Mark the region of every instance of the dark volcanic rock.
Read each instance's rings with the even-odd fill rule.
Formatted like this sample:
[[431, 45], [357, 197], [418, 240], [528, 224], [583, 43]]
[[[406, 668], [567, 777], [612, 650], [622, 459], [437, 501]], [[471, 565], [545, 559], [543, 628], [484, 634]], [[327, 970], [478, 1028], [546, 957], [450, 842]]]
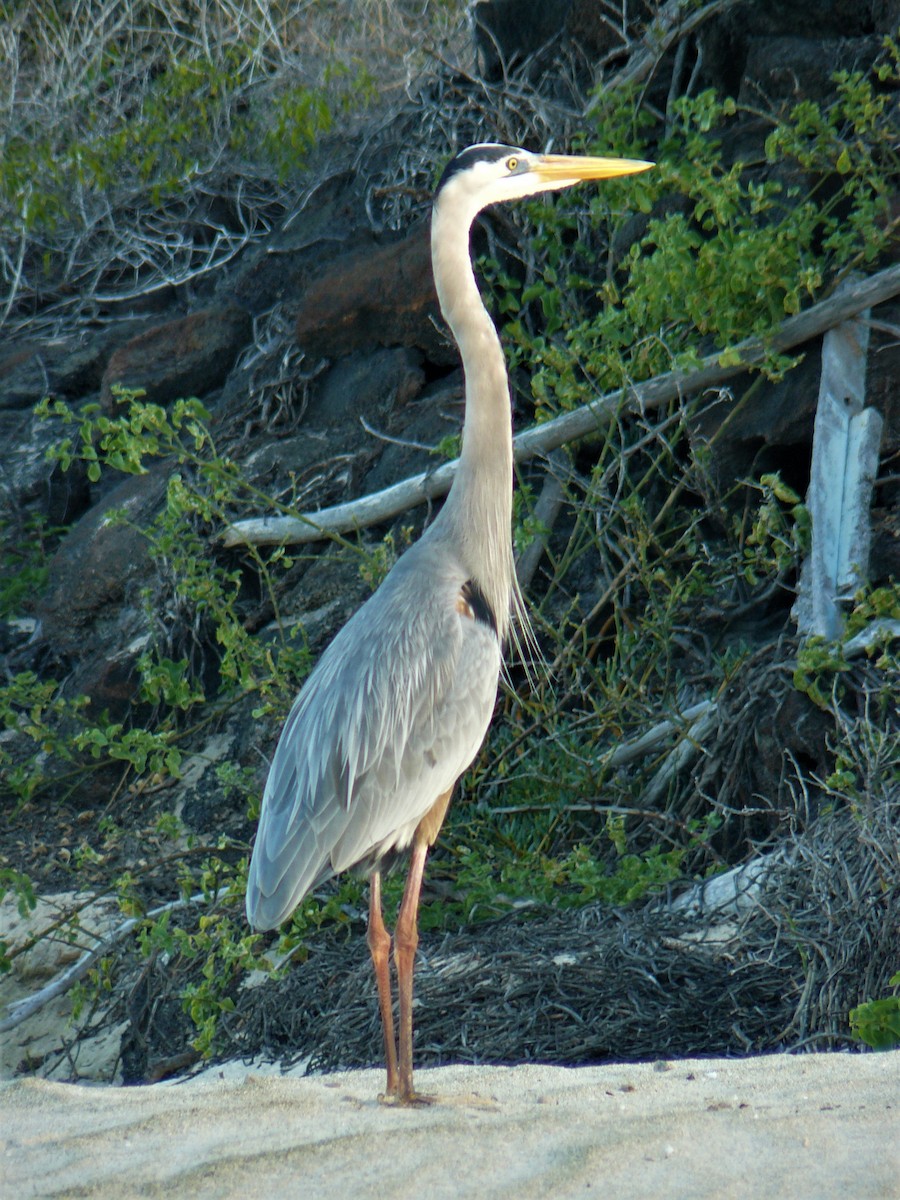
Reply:
[[76, 460], [65, 474], [47, 456], [51, 448], [64, 438], [72, 436], [72, 427], [67, 427], [57, 418], [38, 418], [31, 405], [27, 411], [0, 410], [0, 512], [18, 522], [27, 506], [36, 505], [51, 525], [58, 526], [76, 519], [89, 506], [91, 498], [84, 465]]
[[[301, 425], [291, 437], [263, 438], [244, 459], [244, 470], [262, 488], [287, 487], [290, 481], [301, 490], [314, 484], [319, 503], [336, 503], [370, 488], [368, 473], [373, 462], [381, 463], [399, 447], [379, 434], [402, 441], [421, 438], [419, 433], [410, 431], [420, 412], [419, 397], [426, 383], [422, 356], [412, 348], [392, 347], [352, 353], [340, 359], [312, 385]], [[421, 439], [435, 442], [448, 431], [433, 424], [430, 434]], [[391, 483], [402, 477], [402, 469], [386, 480]]]
[[30, 407], [46, 395], [68, 390], [66, 376], [72, 373], [67, 360], [75, 360], [75, 391], [80, 383], [85, 384], [84, 390], [90, 390], [92, 374], [98, 382], [102, 368], [97, 366], [102, 358], [102, 349], [95, 344], [73, 350], [58, 342], [34, 342], [0, 356], [0, 410], [16, 410]]
[[[750, 376], [734, 380], [717, 401], [707, 404], [690, 422], [692, 439], [705, 443], [715, 438], [712, 464], [719, 482], [726, 488], [732, 481], [767, 470], [780, 469], [787, 482], [802, 492], [806, 490], [822, 364], [822, 338], [818, 338], [795, 349], [801, 361], [776, 382]], [[900, 395], [896, 386], [900, 370], [900, 347], [895, 332], [900, 322], [900, 302], [894, 300], [877, 306], [871, 328], [866, 374], [866, 405], [879, 411], [884, 421], [881, 439], [881, 462], [890, 462], [900, 450]], [[882, 504], [895, 504], [899, 494], [890, 478], [880, 487]], [[735, 408], [734, 397], [739, 397], [753, 384], [753, 394]], [[889, 470], [885, 474], [892, 478], [896, 473]]]
[[[712, 466], [719, 485], [726, 487], [734, 480], [749, 474], [757, 475], [764, 470], [791, 468], [785, 472], [785, 481], [805, 487], [811, 453], [813, 425], [818, 395], [821, 359], [818, 346], [778, 383], [759, 381], [752, 399], [735, 407], [734, 396], [740, 396], [744, 389], [743, 382], [722, 391], [719, 402], [707, 405], [691, 421], [692, 440], [700, 444], [708, 444], [714, 438]], [[788, 457], [791, 461], [772, 460], [772, 454]]]
[[355, 353], [340, 361], [327, 373], [311, 396], [306, 414], [306, 422], [311, 425], [329, 427], [347, 420], [357, 423], [359, 416], [371, 418], [385, 414], [396, 406], [404, 406], [421, 391], [425, 379], [420, 359], [414, 351], [395, 347], [382, 349], [369, 354]]
[[593, 62], [601, 60], [611, 52], [626, 45], [626, 40], [640, 37], [647, 25], [654, 17], [659, 6], [651, 0], [634, 0], [623, 8], [615, 20], [610, 19], [609, 11], [594, 0], [571, 0], [566, 22], [567, 37]]
[[107, 361], [115, 348], [145, 326], [143, 322], [128, 320], [108, 330], [94, 330], [79, 337], [38, 339], [20, 346], [0, 348], [0, 410], [13, 410], [30, 408], [45, 396], [80, 397], [98, 390]]
[[[460, 433], [463, 413], [463, 388], [462, 375], [459, 371], [447, 379], [432, 385], [402, 412], [402, 424], [397, 432], [397, 440], [387, 445], [372, 469], [364, 478], [364, 491], [373, 492], [389, 486], [406, 477], [420, 472], [433, 470], [445, 461], [422, 447], [436, 446], [444, 437]], [[402, 518], [407, 524], [419, 514], [413, 512]]]
[[[821, 375], [821, 338], [800, 348], [802, 360], [777, 383], [758, 378], [752, 396], [735, 408], [734, 396], [740, 397], [750, 383], [739, 379], [721, 393], [721, 400], [707, 405], [690, 422], [692, 440], [707, 445], [714, 438], [711, 464], [720, 485], [726, 488], [735, 480], [770, 470], [780, 470], [785, 481], [804, 495], [808, 482], [814, 425]], [[900, 305], [889, 304], [878, 307], [878, 324], [871, 334], [866, 383], [866, 404], [880, 412], [884, 420], [881, 442], [881, 458], [885, 462], [900, 450], [900, 404], [896, 384], [900, 366], [900, 348], [892, 331], [900, 320]], [[895, 495], [886, 485], [882, 490], [881, 503], [893, 501]], [[890, 559], [889, 539], [882, 546], [882, 555]]]
[[[148, 560], [146, 538], [138, 529], [150, 522], [162, 499], [168, 479], [163, 468], [144, 475], [126, 479], [109, 493], [104, 502], [95, 506], [69, 533], [51, 561], [48, 587], [36, 610], [43, 638], [54, 643], [61, 652], [77, 657], [95, 649], [85, 634], [98, 617], [122, 604], [132, 583], [146, 574]], [[128, 523], [113, 521], [108, 515], [111, 510], [124, 510]]]
[[237, 307], [207, 309], [174, 319], [138, 335], [113, 353], [104, 372], [102, 384], [102, 400], [107, 406], [112, 404], [111, 387], [116, 384], [143, 389], [149, 402], [164, 404], [176, 399], [194, 396], [202, 397], [222, 385], [239, 353], [251, 335], [252, 323], [248, 313]]
[[740, 102], [750, 105], [758, 104], [763, 96], [770, 104], [782, 100], [795, 103], [802, 99], [821, 101], [834, 92], [832, 77], [836, 71], [865, 71], [871, 68], [881, 49], [881, 38], [874, 36], [865, 39], [788, 37], [749, 38], [746, 62], [739, 95]]
[[50, 471], [46, 489], [46, 517], [50, 526], [56, 528], [73, 524], [78, 518], [90, 508], [92, 496], [86, 465], [81, 460], [74, 460], [68, 470], [63, 470], [60, 464], [56, 463]]
[[[138, 684], [137, 661], [149, 642], [148, 618], [137, 598], [139, 588], [149, 578], [152, 569], [145, 535], [140, 530], [151, 522], [164, 496], [168, 472], [163, 465], [149, 474], [125, 479], [72, 528], [51, 561], [48, 587], [37, 607], [38, 633], [35, 654], [44, 647], [50, 660], [66, 663], [68, 695], [87, 695], [96, 711], [106, 710], [112, 720], [124, 719], [131, 711]], [[113, 508], [124, 511], [128, 523], [114, 522], [108, 515]]]
[[295, 305], [305, 291], [308, 281], [321, 271], [322, 264], [347, 251], [364, 230], [368, 231], [358, 177], [348, 170], [316, 182], [316, 186], [304, 196], [301, 206], [259, 246], [241, 258], [234, 271], [224, 272], [215, 294], [222, 303], [236, 303], [257, 316], [280, 304]]
[[437, 362], [453, 361], [456, 355], [435, 328], [438, 311], [431, 266], [429, 224], [419, 225], [404, 240], [387, 245], [364, 247], [340, 259], [308, 287], [297, 314], [296, 339], [310, 353], [337, 357], [373, 345], [418, 346]]
[[483, 0], [473, 6], [474, 38], [481, 69], [487, 79], [499, 80], [511, 66], [547, 47], [563, 33], [572, 0]]
[[[811, 39], [814, 43], [821, 39], [865, 39], [895, 31], [900, 11], [898, 0], [796, 0], [790, 3], [779, 0], [744, 0], [738, 4], [703, 24], [698, 35], [702, 65], [698, 82], [736, 96], [742, 88], [745, 72], [751, 57], [763, 63], [768, 52], [764, 44], [777, 39]], [[798, 46], [800, 71], [804, 71], [811, 66], [809, 55]], [[856, 52], [852, 41], [844, 53], [852, 58]], [[778, 84], [779, 94], [791, 84], [784, 79]], [[758, 65], [749, 71], [752, 80], [760, 69]], [[824, 59], [820, 65], [827, 75], [828, 61]], [[798, 84], [798, 99], [803, 93], [803, 84]], [[752, 44], [757, 42], [757, 49], [751, 53]]]

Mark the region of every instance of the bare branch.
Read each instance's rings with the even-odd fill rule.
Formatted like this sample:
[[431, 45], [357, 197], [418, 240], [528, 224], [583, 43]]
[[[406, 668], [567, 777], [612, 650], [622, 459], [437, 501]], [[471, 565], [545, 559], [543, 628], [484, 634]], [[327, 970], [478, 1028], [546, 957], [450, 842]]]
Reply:
[[[689, 6], [690, 0], [671, 0], [662, 6], [653, 21], [649, 24], [625, 66], [608, 80], [603, 81], [603, 91], [607, 92], [628, 84], [640, 82], [651, 74], [662, 57], [673, 45], [711, 17], [719, 14], [734, 6], [738, 0], [715, 0], [690, 12]], [[585, 111], [587, 116], [599, 105], [599, 92], [588, 103]]]
[[714, 719], [717, 709], [715, 700], [703, 700], [684, 710], [677, 719], [667, 719], [654, 726], [642, 735], [618, 746], [598, 758], [598, 765], [619, 767], [651, 753], [673, 733], [678, 732], [685, 738], [697, 740], [698, 736], [697, 727], [703, 725], [703, 733], [707, 732], [707, 725]]
[[566, 468], [565, 456], [559, 451], [555, 451], [549, 456], [548, 467], [543, 488], [534, 509], [533, 517], [539, 528], [539, 532], [532, 542], [518, 556], [516, 564], [516, 573], [520, 588], [525, 589], [529, 586], [546, 548], [549, 534], [552, 530], [564, 500], [564, 490], [558, 474]]

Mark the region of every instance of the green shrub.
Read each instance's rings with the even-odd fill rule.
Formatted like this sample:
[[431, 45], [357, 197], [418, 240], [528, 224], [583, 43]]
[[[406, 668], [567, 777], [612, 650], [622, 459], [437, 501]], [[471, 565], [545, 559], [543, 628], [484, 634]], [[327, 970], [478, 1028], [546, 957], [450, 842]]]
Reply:
[[[724, 162], [721, 133], [744, 115], [735, 102], [707, 92], [674, 103], [671, 126], [655, 153], [656, 169], [597, 189], [587, 202], [589, 221], [585, 222], [583, 188], [560, 194], [552, 204], [533, 202], [529, 276], [523, 283], [487, 261], [498, 311], [512, 316], [503, 326], [516, 362], [529, 363], [538, 418], [584, 404], [600, 394], [676, 368], [688, 369], [714, 347], [724, 352], [746, 337], [761, 334], [821, 295], [836, 278], [876, 260], [898, 235], [890, 206], [900, 172], [900, 158], [887, 114], [898, 72], [896, 46], [888, 40], [881, 90], [861, 72], [837, 74], [835, 99], [825, 105], [804, 101], [772, 126], [761, 163]], [[585, 144], [586, 152], [648, 157], [647, 135], [656, 132], [654, 119], [636, 105], [636, 94], [620, 91], [602, 96], [597, 112], [603, 142]], [[619, 259], [615, 249], [635, 210], [645, 215], [644, 231]], [[777, 376], [791, 364], [784, 356], [771, 356], [765, 371]], [[605, 245], [606, 261], [595, 261]]]
[[889, 984], [895, 991], [892, 996], [866, 1002], [851, 1010], [849, 1016], [851, 1030], [854, 1036], [873, 1049], [880, 1050], [892, 1049], [900, 1045], [900, 971], [890, 979]]

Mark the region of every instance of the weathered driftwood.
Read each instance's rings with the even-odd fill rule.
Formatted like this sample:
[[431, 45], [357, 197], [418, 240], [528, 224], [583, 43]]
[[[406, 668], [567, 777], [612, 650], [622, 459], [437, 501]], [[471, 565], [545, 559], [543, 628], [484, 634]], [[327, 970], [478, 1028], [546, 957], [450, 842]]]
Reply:
[[665, 794], [671, 782], [691, 761], [695, 756], [701, 753], [704, 740], [716, 729], [718, 722], [716, 703], [710, 702], [685, 731], [642, 793], [641, 805], [651, 810]]
[[845, 658], [849, 660], [859, 656], [878, 644], [900, 639], [900, 620], [885, 618], [881, 618], [872, 622], [843, 644], [843, 653]]
[[867, 312], [828, 331], [823, 342], [821, 379], [814, 429], [812, 464], [808, 500], [812, 529], [811, 551], [803, 565], [797, 602], [794, 610], [800, 633], [838, 639], [844, 626], [841, 604], [851, 598], [866, 578], [871, 540], [870, 510], [872, 491], [877, 472], [883, 419], [875, 409], [865, 407], [865, 385], [869, 330]]
[[[718, 703], [711, 698], [696, 703], [683, 711], [678, 718], [664, 720], [636, 738], [597, 755], [597, 765], [619, 767], [652, 753], [674, 734], [679, 736], [641, 798], [641, 806], [649, 810], [658, 801], [671, 781], [703, 748], [703, 741], [716, 729], [718, 714]], [[843, 645], [843, 654], [848, 661], [859, 657], [877, 645], [900, 640], [900, 620], [881, 618], [870, 623]]]
[[[708, 356], [697, 369], [689, 372], [674, 371], [633, 387], [622, 388], [544, 424], [532, 427], [513, 439], [516, 461], [526, 461], [597, 431], [609, 415], [624, 406], [640, 412], [653, 410], [673, 400], [715, 387], [753, 367], [761, 365], [770, 353], [781, 353], [798, 346], [869, 308], [900, 294], [900, 263], [858, 282], [785, 321], [764, 338], [747, 339], [727, 352]], [[458, 464], [454, 461], [405, 480], [375, 494], [298, 517], [262, 517], [235, 522], [222, 533], [225, 546], [295, 544], [306, 543], [387, 521], [412, 507], [447, 494]]]
[[708, 915], [719, 917], [737, 917], [747, 912], [760, 901], [766, 879], [774, 869], [792, 861], [790, 844], [781, 846], [776, 850], [745, 862], [723, 873], [698, 882], [671, 902], [672, 911], [689, 913], [695, 916]]

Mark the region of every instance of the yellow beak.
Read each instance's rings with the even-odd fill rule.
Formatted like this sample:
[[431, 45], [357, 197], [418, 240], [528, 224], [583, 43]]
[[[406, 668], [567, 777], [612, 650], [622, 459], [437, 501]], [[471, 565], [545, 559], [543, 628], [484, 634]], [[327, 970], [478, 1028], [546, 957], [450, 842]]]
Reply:
[[616, 158], [556, 155], [544, 155], [539, 157], [532, 169], [533, 173], [543, 182], [559, 187], [587, 180], [613, 178], [644, 171], [654, 166], [653, 162]]

